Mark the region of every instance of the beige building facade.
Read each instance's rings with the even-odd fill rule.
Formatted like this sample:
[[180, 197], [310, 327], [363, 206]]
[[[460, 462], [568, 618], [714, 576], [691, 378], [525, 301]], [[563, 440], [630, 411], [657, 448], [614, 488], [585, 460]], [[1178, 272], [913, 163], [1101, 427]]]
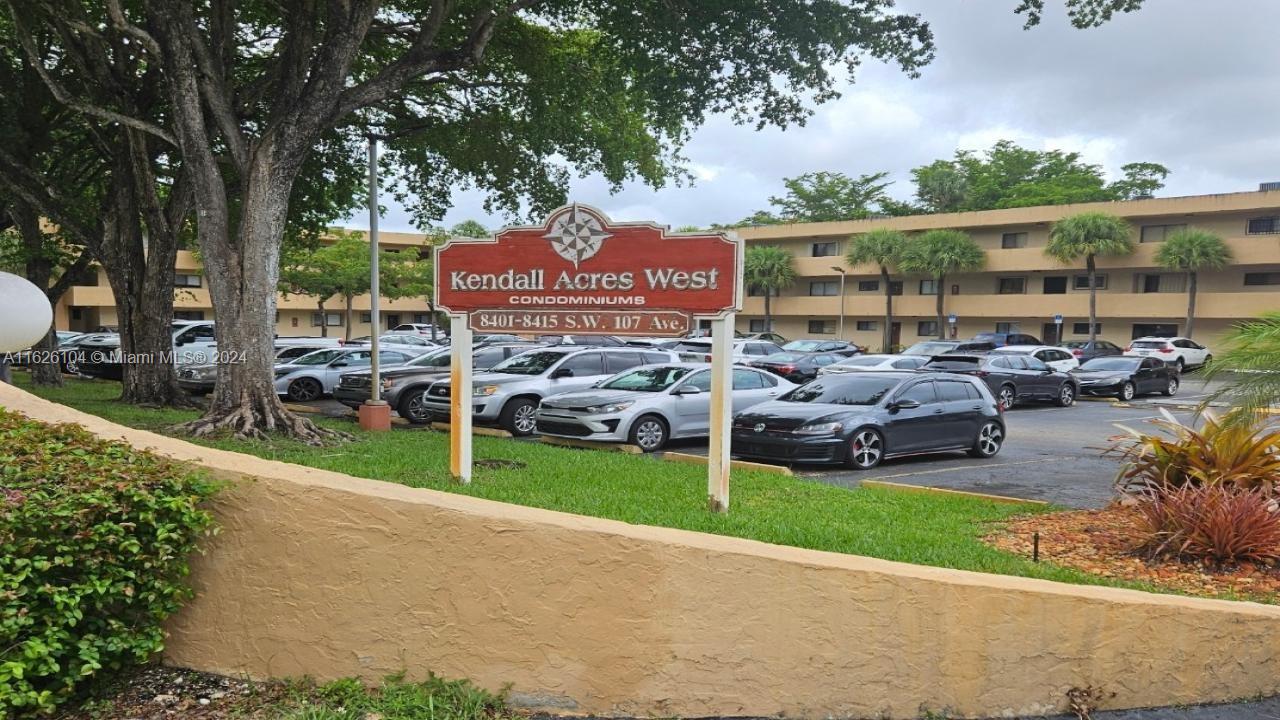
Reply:
[[[885, 298], [878, 267], [850, 265], [844, 260], [850, 237], [877, 228], [893, 228], [909, 234], [945, 227], [966, 232], [987, 252], [984, 270], [946, 278], [941, 289], [925, 276], [895, 274], [894, 307], [897, 345], [937, 337], [936, 291], [944, 293], [945, 312], [956, 316], [954, 331], [944, 322], [947, 336], [966, 338], [980, 332], [1024, 332], [1052, 342], [1056, 336], [1055, 315], [1062, 315], [1062, 340], [1088, 339], [1088, 282], [1083, 261], [1065, 266], [1045, 255], [1051, 226], [1057, 220], [1080, 212], [1099, 211], [1121, 216], [1132, 225], [1136, 250], [1131, 256], [1098, 258], [1098, 336], [1121, 345], [1144, 334], [1185, 334], [1186, 274], [1162, 269], [1154, 257], [1165, 236], [1183, 227], [1203, 228], [1223, 236], [1234, 258], [1226, 269], [1200, 272], [1194, 337], [1212, 348], [1234, 323], [1280, 307], [1280, 190], [1038, 207], [822, 223], [769, 226], [739, 229], [748, 246], [777, 245], [795, 254], [796, 282], [771, 300], [774, 331], [788, 338], [844, 338], [878, 351], [882, 345]], [[741, 332], [765, 331], [764, 296], [750, 290], [736, 324]]]
[[[294, 294], [277, 296], [276, 331], [279, 336], [322, 336], [322, 320], [329, 337], [362, 337], [370, 334], [370, 295], [353, 297], [350, 330], [348, 334], [344, 300], [339, 297], [327, 298], [322, 318], [315, 297]], [[95, 284], [72, 287], [55, 308], [55, 325], [58, 330], [91, 331], [100, 328], [115, 328], [117, 321], [115, 301], [104, 270], [97, 266]], [[176, 261], [174, 320], [214, 320], [213, 309], [202, 267], [194, 253], [180, 250]], [[431, 321], [427, 298], [380, 299], [381, 326], [384, 331], [402, 323], [426, 323]], [[379, 232], [379, 246], [388, 250], [417, 252], [430, 245], [430, 238], [424, 234], [387, 232]], [[367, 239], [367, 234], [347, 229], [358, 234]]]

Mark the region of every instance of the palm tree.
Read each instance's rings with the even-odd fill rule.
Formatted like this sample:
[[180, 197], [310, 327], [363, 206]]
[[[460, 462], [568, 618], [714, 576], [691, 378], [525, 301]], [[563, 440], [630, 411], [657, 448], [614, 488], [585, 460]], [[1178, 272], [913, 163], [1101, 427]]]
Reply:
[[851, 238], [846, 260], [849, 265], [871, 264], [878, 266], [885, 295], [885, 308], [883, 342], [883, 352], [887, 353], [892, 352], [893, 297], [891, 287], [891, 268], [897, 266], [902, 252], [908, 241], [905, 234], [896, 230], [881, 228]]
[[1163, 268], [1185, 271], [1187, 276], [1188, 305], [1185, 328], [1185, 337], [1191, 338], [1193, 333], [1197, 288], [1197, 273], [1203, 269], [1221, 269], [1231, 262], [1232, 254], [1222, 238], [1214, 233], [1198, 228], [1189, 228], [1177, 231], [1169, 236], [1156, 253], [1155, 259]]
[[909, 241], [902, 252], [898, 265], [903, 271], [929, 275], [935, 279], [937, 324], [939, 339], [945, 339], [944, 308], [944, 285], [947, 275], [977, 270], [985, 266], [986, 254], [965, 232], [948, 229], [937, 229], [928, 231]]
[[754, 246], [746, 250], [744, 257], [744, 282], [749, 287], [764, 292], [766, 331], [772, 331], [771, 296], [795, 282], [794, 255], [779, 246]]
[[1064, 264], [1072, 263], [1084, 256], [1089, 280], [1089, 342], [1096, 341], [1097, 314], [1096, 309], [1096, 256], [1130, 255], [1134, 250], [1131, 228], [1123, 219], [1102, 212], [1087, 212], [1067, 217], [1055, 223], [1051, 230], [1049, 242], [1044, 253]]
[[1268, 409], [1280, 402], [1280, 375], [1274, 371], [1280, 366], [1280, 311], [1270, 311], [1257, 318], [1237, 323], [1221, 342], [1222, 350], [1207, 367], [1204, 375], [1206, 380], [1222, 379], [1227, 380], [1222, 389], [1209, 396], [1202, 405], [1202, 410], [1212, 401], [1222, 399], [1229, 401], [1231, 405], [1244, 410], [1239, 416], [1251, 416], [1258, 411]]

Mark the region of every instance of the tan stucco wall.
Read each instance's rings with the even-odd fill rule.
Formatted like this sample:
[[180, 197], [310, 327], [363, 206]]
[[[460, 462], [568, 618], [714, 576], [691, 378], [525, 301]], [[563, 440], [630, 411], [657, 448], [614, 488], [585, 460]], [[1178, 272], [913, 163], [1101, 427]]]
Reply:
[[931, 568], [569, 515], [355, 478], [233, 454], [115, 425], [0, 385], [0, 404], [44, 420], [77, 422], [98, 433], [202, 464], [234, 483], [213, 505], [222, 529], [193, 567], [197, 599], [171, 623], [167, 662], [223, 673], [328, 678], [357, 674], [372, 678], [400, 670], [468, 677], [493, 690], [510, 683], [516, 701], [559, 712], [667, 716], [762, 715], [911, 718], [927, 709], [974, 717], [1062, 711], [1069, 687], [1092, 685], [1117, 694], [1106, 706], [1123, 707], [1225, 700], [1280, 691], [1280, 607], [1166, 596]]

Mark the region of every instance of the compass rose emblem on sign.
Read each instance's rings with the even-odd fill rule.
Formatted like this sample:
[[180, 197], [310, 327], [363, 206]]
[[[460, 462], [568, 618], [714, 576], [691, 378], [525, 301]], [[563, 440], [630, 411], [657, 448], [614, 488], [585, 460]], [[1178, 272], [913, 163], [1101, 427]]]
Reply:
[[610, 234], [605, 231], [599, 218], [592, 213], [580, 210], [575, 204], [552, 218], [550, 222], [551, 231], [544, 236], [558, 255], [574, 263], [575, 269], [582, 262], [597, 254]]

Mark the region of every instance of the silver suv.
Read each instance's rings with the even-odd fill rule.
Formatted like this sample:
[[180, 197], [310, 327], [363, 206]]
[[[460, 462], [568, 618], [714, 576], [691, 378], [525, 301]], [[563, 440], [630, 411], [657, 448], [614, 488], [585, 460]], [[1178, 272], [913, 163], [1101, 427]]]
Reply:
[[[676, 354], [666, 351], [623, 347], [615, 348], [585, 348], [581, 346], [557, 346], [523, 353], [499, 363], [486, 372], [473, 375], [473, 420], [478, 424], [496, 424], [516, 436], [529, 436], [536, 430], [536, 409], [543, 398], [555, 394], [584, 389], [619, 372], [643, 365], [676, 362]], [[447, 419], [450, 412], [451, 379], [434, 382], [423, 395], [423, 407], [437, 418]]]

